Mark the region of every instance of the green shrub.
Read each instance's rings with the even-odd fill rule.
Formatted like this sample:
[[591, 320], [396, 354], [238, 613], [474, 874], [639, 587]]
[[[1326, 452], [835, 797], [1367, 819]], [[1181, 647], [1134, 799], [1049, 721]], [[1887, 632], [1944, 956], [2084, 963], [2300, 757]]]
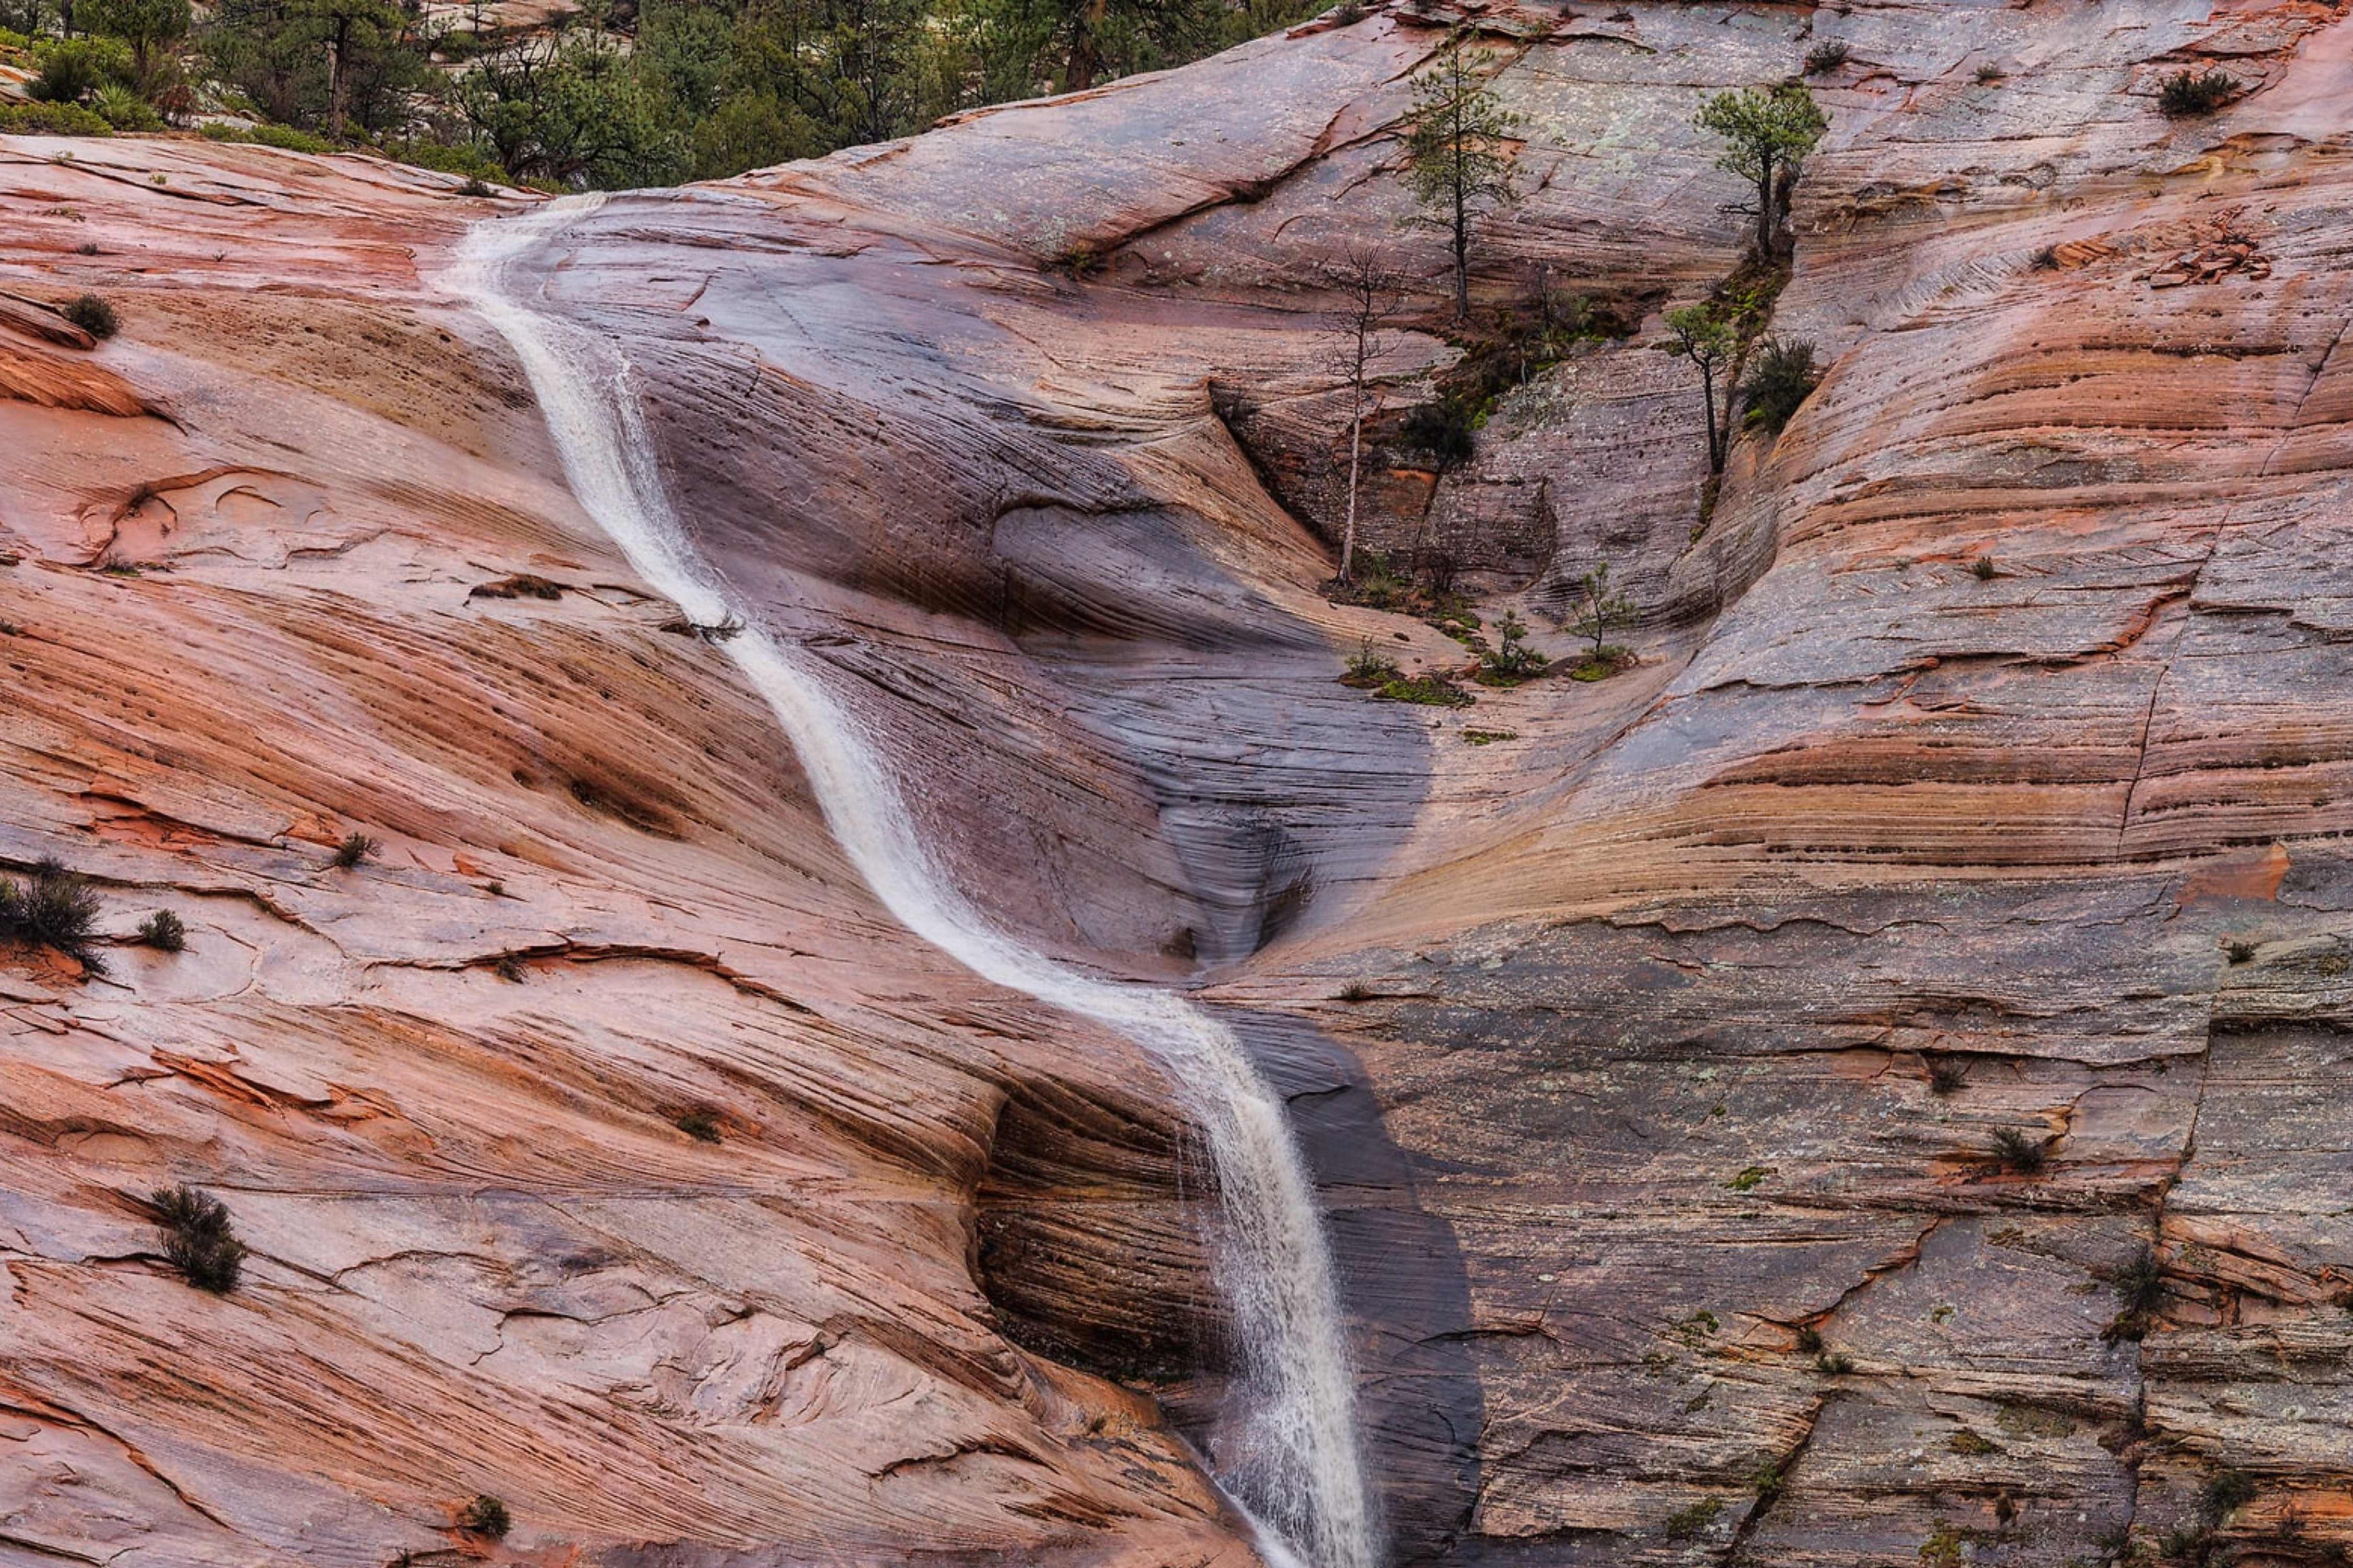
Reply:
[[67, 870], [55, 860], [43, 860], [35, 867], [26, 883], [0, 878], [0, 940], [21, 945], [49, 947], [74, 958], [94, 972], [100, 966], [91, 942], [100, 906], [98, 898], [80, 877]]
[[1507, 611], [1496, 626], [1500, 645], [1480, 653], [1481, 679], [1489, 685], [1516, 685], [1543, 672], [1550, 660], [1525, 642], [1527, 627], [1514, 613]]
[[1383, 683], [1374, 694], [1380, 699], [1419, 705], [1441, 707], [1460, 707], [1471, 705], [1474, 699], [1441, 676], [1423, 675], [1392, 679]]
[[155, 1191], [150, 1197], [164, 1233], [164, 1251], [168, 1260], [181, 1270], [191, 1285], [216, 1294], [227, 1294], [237, 1285], [247, 1248], [236, 1237], [225, 1205], [199, 1189], [184, 1184]]
[[0, 133], [28, 135], [84, 136], [104, 137], [113, 134], [113, 128], [100, 115], [77, 104], [36, 102], [25, 104], [0, 104]]
[[53, 103], [76, 103], [110, 84], [129, 84], [133, 75], [133, 59], [130, 48], [119, 39], [86, 37], [44, 40], [35, 48], [37, 72], [26, 89], [35, 100]]
[[1678, 1541], [1690, 1540], [1699, 1535], [1720, 1516], [1723, 1506], [1720, 1499], [1709, 1498], [1694, 1503], [1668, 1516], [1663, 1523], [1664, 1532], [1669, 1539]]
[[1775, 338], [1766, 342], [1741, 392], [1746, 405], [1746, 424], [1778, 435], [1821, 379], [1814, 365], [1814, 345], [1809, 341]]
[[1806, 75], [1821, 75], [1837, 69], [1850, 59], [1850, 47], [1843, 41], [1829, 40], [1814, 45], [1804, 57], [1803, 70]]
[[512, 1514], [501, 1500], [488, 1494], [481, 1494], [471, 1500], [460, 1515], [460, 1526], [467, 1531], [492, 1539], [503, 1538], [512, 1529]]
[[2198, 116], [2212, 112], [2239, 91], [2240, 84], [2235, 78], [2218, 68], [2200, 72], [2186, 68], [2165, 79], [2159, 91], [2159, 108], [2168, 117]]
[[1366, 637], [1348, 658], [1345, 679], [1351, 684], [1376, 686], [1398, 678], [1401, 672], [1393, 657], [1377, 647], [1370, 637]]
[[375, 855], [379, 847], [375, 838], [356, 830], [348, 834], [338, 845], [332, 862], [336, 868], [354, 869]]
[[106, 300], [93, 293], [84, 293], [62, 307], [60, 312], [68, 321], [99, 339], [111, 338], [119, 329], [119, 319], [113, 308]]
[[386, 149], [401, 163], [442, 173], [465, 176], [474, 183], [505, 183], [508, 173], [485, 150], [470, 143], [452, 144], [419, 140], [410, 140], [391, 144]]
[[1609, 563], [1605, 561], [1579, 579], [1582, 601], [1563, 628], [1575, 636], [1591, 640], [1588, 656], [1571, 673], [1573, 679], [1588, 682], [1607, 678], [1632, 660], [1627, 650], [1606, 642], [1610, 628], [1630, 626], [1638, 610], [1630, 596], [1610, 586]]
[[2201, 1507], [2207, 1519], [2218, 1524], [2253, 1499], [2256, 1489], [2252, 1479], [2243, 1470], [2229, 1468], [2218, 1472], [2206, 1482], [2200, 1496]]
[[2144, 1315], [2154, 1311], [2162, 1302], [2164, 1295], [2164, 1277], [2162, 1265], [2152, 1248], [2143, 1246], [2117, 1279], [2117, 1292], [2126, 1311]]
[[250, 142], [291, 152], [316, 154], [326, 154], [336, 151], [335, 144], [324, 137], [291, 127], [273, 124], [259, 124], [248, 129], [244, 139]]
[[99, 89], [92, 104], [95, 112], [117, 132], [147, 132], [163, 129], [163, 120], [152, 104], [129, 87], [119, 84], [108, 84]]
[[180, 952], [185, 946], [185, 928], [179, 917], [171, 910], [155, 912], [142, 923], [138, 931], [138, 940], [145, 945], [165, 952]]

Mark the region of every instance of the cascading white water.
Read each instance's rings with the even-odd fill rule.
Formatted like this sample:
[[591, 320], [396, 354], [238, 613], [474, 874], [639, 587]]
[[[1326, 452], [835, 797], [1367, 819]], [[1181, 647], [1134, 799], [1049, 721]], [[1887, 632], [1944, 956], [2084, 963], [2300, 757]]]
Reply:
[[897, 783], [818, 677], [765, 635], [749, 609], [732, 605], [721, 578], [702, 563], [674, 512], [618, 346], [511, 295], [506, 281], [513, 261], [604, 199], [567, 197], [522, 218], [480, 224], [467, 236], [446, 283], [499, 330], [522, 361], [553, 435], [573, 494], [647, 580], [700, 626], [740, 620], [744, 629], [723, 645], [773, 710], [807, 774], [829, 828], [881, 903], [908, 929], [988, 980], [1112, 1027], [1159, 1059], [1198, 1125], [1219, 1181], [1229, 1258], [1222, 1275], [1239, 1339], [1245, 1436], [1229, 1489], [1281, 1538], [1270, 1558], [1299, 1552], [1318, 1568], [1374, 1568], [1378, 1546], [1358, 1449], [1354, 1395], [1329, 1256], [1301, 1156], [1279, 1104], [1232, 1031], [1198, 1007], [1162, 989], [1103, 980], [1043, 956], [999, 931], [957, 890], [919, 837]]

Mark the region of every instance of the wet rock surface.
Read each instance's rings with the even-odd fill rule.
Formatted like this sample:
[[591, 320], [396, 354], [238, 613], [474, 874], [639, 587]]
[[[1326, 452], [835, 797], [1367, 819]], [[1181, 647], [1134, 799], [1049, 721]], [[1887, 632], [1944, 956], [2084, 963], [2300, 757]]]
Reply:
[[[1494, 226], [1474, 285], [1497, 312], [1537, 285], [1652, 307], [1725, 275], [1744, 226], [1690, 111], [1714, 88], [1777, 79], [1833, 37], [1849, 58], [1814, 81], [1834, 127], [1797, 191], [1797, 265], [1773, 325], [1813, 341], [1829, 375], [1780, 437], [1743, 437], [1704, 528], [1698, 394], [1648, 326], [1583, 341], [1494, 399], [1472, 460], [1438, 476], [1383, 447], [1366, 524], [1378, 548], [1447, 547], [1489, 599], [1549, 610], [1601, 559], [1639, 602], [1638, 666], [1598, 683], [1550, 679], [1443, 711], [1376, 700], [1332, 679], [1366, 638], [1412, 669], [1460, 668], [1464, 650], [1419, 620], [1325, 602], [1335, 452], [1327, 270], [1353, 246], [1441, 281], [1394, 174], [1408, 77], [1459, 17], [1377, 10], [1205, 63], [713, 187], [617, 197], [567, 226], [534, 261], [550, 302], [626, 353], [682, 515], [770, 630], [824, 659], [976, 900], [1032, 942], [1118, 973], [1208, 982], [1287, 1099], [1324, 1189], [1355, 1333], [1373, 1468], [1401, 1563], [2112, 1562], [2130, 1544], [2315, 1560], [2352, 1538], [2342, 1370], [2353, 1340], [2342, 1077], [2353, 879], [2344, 858], [2347, 132], [2353, 25], [2316, 5], [1648, 5], [1475, 15], [1528, 129], [1525, 200]], [[6, 139], [0, 237], [0, 863], [63, 858], [100, 890], [104, 980], [37, 952], [0, 963], [0, 1511], [9, 1552], [129, 1563], [354, 1563], [472, 1549], [458, 1510], [480, 1491], [509, 1502], [514, 1562], [1244, 1563], [1253, 1552], [1200, 1465], [1225, 1440], [1214, 1201], [1168, 1087], [1130, 1045], [971, 978], [895, 927], [842, 860], [757, 696], [630, 571], [569, 498], [519, 368], [439, 278], [464, 224], [495, 210], [438, 175], [192, 141]], [[165, 1268], [146, 1194], [175, 1180], [219, 1192], [254, 1252], [237, 1293], [209, 1297]], [[1429, 312], [1397, 328], [1392, 413], [1463, 352]], [[2164, 75], [2218, 59], [2253, 89], [2210, 119], [2159, 116]], [[89, 288], [118, 304], [122, 335], [90, 348], [40, 331], [40, 309]], [[187, 922], [178, 955], [130, 942], [153, 909]], [[329, 864], [351, 830], [382, 841], [361, 867]]]

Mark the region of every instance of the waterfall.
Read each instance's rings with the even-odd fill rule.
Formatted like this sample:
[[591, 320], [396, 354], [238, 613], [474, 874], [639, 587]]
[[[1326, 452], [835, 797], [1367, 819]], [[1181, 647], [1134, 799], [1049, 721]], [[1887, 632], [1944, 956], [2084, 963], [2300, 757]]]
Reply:
[[1330, 1258], [1303, 1161], [1280, 1105], [1231, 1029], [1195, 1005], [1164, 989], [1107, 980], [1047, 958], [996, 928], [955, 886], [919, 836], [897, 782], [816, 671], [765, 634], [752, 607], [732, 604], [723, 580], [702, 562], [672, 509], [620, 346], [506, 292], [513, 262], [604, 199], [567, 197], [521, 218], [480, 223], [466, 236], [444, 285], [472, 306], [511, 343], [532, 384], [575, 497], [645, 579], [698, 626], [740, 620], [744, 629], [723, 645], [774, 712], [810, 781], [828, 827], [880, 902], [906, 928], [985, 979], [1114, 1029], [1161, 1062], [1213, 1162], [1224, 1209], [1227, 1257], [1220, 1273], [1237, 1331], [1244, 1439], [1225, 1486], [1279, 1541], [1266, 1543], [1271, 1561], [1302, 1557], [1314, 1568], [1374, 1568], [1379, 1552], [1358, 1450], [1354, 1394]]

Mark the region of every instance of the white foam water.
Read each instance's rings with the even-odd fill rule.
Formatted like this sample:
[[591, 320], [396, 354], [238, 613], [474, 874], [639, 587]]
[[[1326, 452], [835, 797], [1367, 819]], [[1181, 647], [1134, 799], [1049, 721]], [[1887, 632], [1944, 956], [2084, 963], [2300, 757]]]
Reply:
[[816, 671], [764, 633], [750, 608], [732, 604], [722, 578], [702, 562], [672, 508], [620, 347], [509, 291], [516, 261], [603, 201], [602, 196], [565, 197], [522, 217], [480, 223], [466, 237], [444, 284], [501, 331], [522, 363], [554, 440], [573, 494], [640, 574], [696, 625], [742, 624], [723, 645], [771, 708], [807, 774], [830, 831], [883, 906], [909, 930], [987, 980], [1115, 1029], [1162, 1062], [1215, 1166], [1229, 1253], [1220, 1278], [1238, 1336], [1241, 1436], [1223, 1483], [1260, 1525], [1270, 1563], [1324, 1568], [1374, 1568], [1380, 1551], [1360, 1458], [1354, 1391], [1327, 1247], [1303, 1161], [1281, 1106], [1232, 1030], [1196, 1005], [1164, 989], [1107, 980], [1041, 955], [998, 929], [961, 893], [921, 838], [898, 783]]

